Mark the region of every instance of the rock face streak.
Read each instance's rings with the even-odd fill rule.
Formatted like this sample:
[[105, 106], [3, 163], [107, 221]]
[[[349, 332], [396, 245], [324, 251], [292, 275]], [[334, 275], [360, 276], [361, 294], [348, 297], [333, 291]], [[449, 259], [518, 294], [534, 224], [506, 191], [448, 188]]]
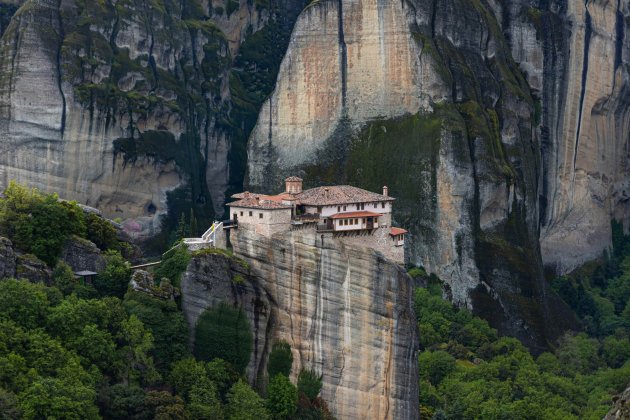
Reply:
[[[218, 279], [216, 273], [231, 271], [211, 269], [227, 265], [213, 260], [224, 258], [210, 255], [193, 259], [182, 283], [183, 308], [192, 327], [201, 311], [223, 300], [243, 308], [248, 315], [254, 334], [254, 350], [248, 371], [251, 381], [264, 381], [266, 359], [273, 343], [285, 339], [291, 346], [294, 358], [292, 374], [294, 380], [302, 368], [313, 369], [324, 374], [322, 395], [337, 418], [414, 419], [418, 416], [417, 337], [415, 318], [412, 309], [412, 281], [401, 268], [385, 260], [371, 249], [332, 243], [323, 243], [315, 234], [293, 233], [266, 238], [240, 228], [230, 237], [236, 255], [243, 257], [251, 264], [251, 274], [243, 285], [235, 286], [229, 278]], [[242, 272], [242, 268], [232, 264], [232, 272]]]
[[[499, 330], [517, 335], [534, 348], [557, 334], [539, 320], [562, 317], [542, 278], [543, 264], [563, 273], [600, 254], [610, 243], [610, 218], [627, 221], [629, 114], [629, 5], [622, 1], [551, 2], [441, 1], [328, 1], [316, 2], [299, 17], [273, 93], [264, 104], [249, 141], [248, 181], [250, 188], [274, 188], [283, 176], [296, 173], [316, 183], [349, 181], [374, 190], [387, 183], [398, 200], [394, 220], [411, 228], [410, 261], [432, 270], [448, 282], [453, 300], [484, 313]], [[437, 119], [441, 129], [430, 130]]]

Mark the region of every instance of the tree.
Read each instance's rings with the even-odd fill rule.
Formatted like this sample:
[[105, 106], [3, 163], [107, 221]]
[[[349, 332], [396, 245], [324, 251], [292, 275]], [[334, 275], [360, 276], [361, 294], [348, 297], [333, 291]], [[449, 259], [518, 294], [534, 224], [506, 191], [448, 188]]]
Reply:
[[88, 213], [86, 217], [87, 231], [87, 238], [95, 244], [100, 250], [118, 249], [120, 244], [117, 238], [117, 231], [110, 221], [94, 213]]
[[191, 258], [189, 251], [185, 246], [181, 245], [167, 252], [162, 259], [161, 263], [155, 271], [155, 278], [159, 279], [164, 278], [168, 278], [174, 286], [179, 287], [182, 274], [185, 272]]
[[47, 288], [40, 284], [33, 284], [25, 280], [6, 279], [0, 282], [0, 318], [10, 319], [19, 325], [29, 329], [33, 329], [44, 324], [49, 310], [49, 304]]
[[287, 419], [295, 413], [297, 406], [298, 394], [297, 389], [290, 381], [287, 377], [282, 374], [278, 374], [271, 378], [267, 391], [267, 406], [273, 417], [277, 419]]
[[269, 358], [267, 369], [270, 379], [278, 374], [284, 374], [287, 378], [290, 374], [293, 361], [293, 357], [289, 343], [283, 340], [278, 342], [273, 345]]
[[143, 293], [130, 290], [125, 296], [123, 304], [128, 313], [135, 315], [141, 320], [145, 327], [151, 330], [154, 340], [154, 346], [152, 352], [156, 368], [163, 373], [167, 372], [172, 363], [189, 355], [187, 346], [188, 334], [188, 325], [184, 318], [183, 314], [178, 308], [176, 302], [169, 299], [165, 300]]
[[188, 400], [190, 392], [194, 386], [206, 386], [211, 382], [208, 377], [205, 363], [190, 357], [173, 363], [169, 378], [169, 381], [176, 393]]
[[71, 267], [63, 261], [58, 261], [53, 271], [52, 276], [54, 285], [65, 295], [71, 294], [76, 288], [79, 284], [79, 281], [76, 277]]
[[153, 361], [149, 353], [153, 347], [153, 338], [150, 332], [145, 329], [141, 321], [135, 315], [131, 315], [128, 320], [122, 322], [122, 336], [127, 344], [121, 349], [122, 357], [124, 361], [122, 376], [126, 384], [135, 383], [151, 384], [159, 379], [159, 375], [153, 365]]
[[4, 420], [17, 420], [22, 418], [22, 414], [18, 406], [18, 401], [16, 395], [10, 392], [0, 388], [0, 417]]
[[227, 304], [221, 303], [217, 307], [206, 310], [200, 317], [197, 323], [195, 337], [195, 355], [202, 360], [211, 360], [215, 358], [220, 358], [229, 362], [239, 372], [243, 373], [248, 363], [252, 349], [252, 337], [249, 324], [242, 310], [233, 308]]
[[317, 397], [321, 391], [322, 387], [322, 375], [317, 375], [314, 370], [306, 369], [302, 369], [298, 376], [298, 384], [297, 388], [299, 392], [304, 394], [310, 401], [314, 401]]
[[32, 383], [20, 397], [20, 407], [23, 413], [23, 418], [27, 419], [46, 418], [98, 418], [98, 410], [95, 404], [96, 394], [94, 389], [75, 380], [55, 378], [39, 378]]
[[193, 419], [215, 420], [223, 418], [223, 410], [217, 394], [216, 386], [213, 383], [209, 382], [204, 386], [194, 385], [189, 394], [189, 401], [188, 408]]
[[241, 379], [233, 385], [228, 394], [228, 403], [226, 409], [226, 418], [230, 420], [266, 420], [270, 418], [269, 413], [265, 405], [264, 401], [246, 382]]
[[445, 377], [454, 370], [456, 365], [455, 360], [449, 353], [442, 351], [437, 351], [433, 352], [429, 351], [421, 352], [418, 358], [418, 365], [421, 373], [421, 377], [431, 382], [436, 387], [442, 380]]
[[174, 396], [166, 391], [148, 391], [145, 397], [145, 405], [152, 414], [152, 418], [156, 420], [184, 420], [189, 418], [184, 402], [179, 396]]
[[145, 406], [145, 392], [138, 386], [129, 386], [122, 384], [116, 384], [104, 389], [100, 396], [99, 405], [104, 418], [113, 420], [122, 419], [142, 420], [151, 418], [151, 412]]
[[588, 338], [586, 334], [582, 333], [574, 336], [567, 334], [561, 338], [559, 347], [556, 352], [559, 362], [562, 367], [564, 372], [569, 375], [574, 375], [578, 373], [587, 374], [592, 372], [601, 366], [602, 362], [599, 356], [599, 345], [597, 340]]
[[95, 287], [102, 296], [114, 296], [122, 298], [127, 290], [132, 272], [129, 263], [127, 263], [118, 251], [110, 250], [105, 252], [106, 267], [105, 270], [97, 275], [94, 284]]

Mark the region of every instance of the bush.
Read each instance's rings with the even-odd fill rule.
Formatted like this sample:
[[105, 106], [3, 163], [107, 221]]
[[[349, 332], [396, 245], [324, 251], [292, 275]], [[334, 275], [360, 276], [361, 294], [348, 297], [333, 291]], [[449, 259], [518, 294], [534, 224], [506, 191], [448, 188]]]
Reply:
[[103, 296], [114, 296], [122, 298], [127, 290], [132, 272], [129, 263], [125, 261], [118, 251], [110, 250], [105, 252], [106, 266], [105, 270], [97, 275], [95, 280], [94, 285], [98, 292]]
[[95, 244], [100, 250], [116, 249], [120, 248], [116, 229], [108, 220], [93, 213], [89, 213], [86, 217], [87, 231], [87, 238]]
[[267, 391], [267, 405], [273, 417], [277, 419], [285, 419], [291, 416], [295, 413], [297, 406], [298, 393], [297, 389], [286, 376], [279, 374], [273, 377], [270, 382]]
[[299, 393], [303, 393], [310, 401], [314, 401], [318, 396], [321, 391], [322, 385], [322, 375], [317, 375], [314, 370], [310, 370], [302, 369], [298, 377], [298, 389]]
[[233, 308], [227, 304], [221, 303], [217, 307], [206, 310], [200, 317], [196, 325], [194, 353], [197, 358], [208, 361], [216, 358], [220, 358], [230, 363], [238, 372], [243, 373], [249, 361], [252, 349], [252, 336], [248, 322], [242, 310]]
[[180, 286], [181, 276], [185, 271], [191, 258], [190, 254], [185, 246], [181, 245], [169, 251], [168, 251], [162, 259], [161, 263], [154, 272], [155, 279], [168, 278], [176, 288]]
[[288, 342], [284, 341], [279, 342], [274, 344], [270, 354], [267, 369], [268, 374], [270, 379], [271, 378], [279, 374], [283, 374], [287, 377], [290, 375], [293, 359], [291, 348]]

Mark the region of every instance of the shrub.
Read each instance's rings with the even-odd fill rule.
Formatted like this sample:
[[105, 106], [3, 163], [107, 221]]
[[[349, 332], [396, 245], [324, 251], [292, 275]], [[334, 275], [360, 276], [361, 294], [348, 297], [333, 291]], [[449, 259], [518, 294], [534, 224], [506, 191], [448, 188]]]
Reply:
[[269, 358], [267, 369], [270, 378], [271, 378], [278, 374], [282, 374], [288, 377], [290, 374], [293, 361], [293, 357], [291, 352], [291, 348], [288, 342], [284, 341], [279, 342], [274, 344], [271, 352]]
[[216, 358], [220, 358], [230, 363], [239, 372], [243, 373], [248, 363], [252, 349], [252, 336], [248, 322], [242, 310], [234, 308], [222, 302], [217, 307], [206, 310], [200, 317], [197, 323], [195, 334], [195, 346], [194, 351], [197, 358], [208, 361]]
[[179, 287], [181, 276], [185, 271], [191, 258], [187, 248], [181, 245], [167, 252], [163, 258], [161, 263], [154, 273], [155, 279], [168, 278], [175, 287]]
[[285, 419], [291, 416], [295, 413], [297, 406], [298, 393], [297, 389], [286, 376], [279, 374], [271, 378], [267, 391], [267, 405], [274, 418], [281, 419]]
[[310, 370], [302, 369], [298, 377], [298, 391], [306, 396], [310, 401], [314, 401], [317, 397], [321, 391], [322, 385], [322, 375], [317, 375], [314, 370]]

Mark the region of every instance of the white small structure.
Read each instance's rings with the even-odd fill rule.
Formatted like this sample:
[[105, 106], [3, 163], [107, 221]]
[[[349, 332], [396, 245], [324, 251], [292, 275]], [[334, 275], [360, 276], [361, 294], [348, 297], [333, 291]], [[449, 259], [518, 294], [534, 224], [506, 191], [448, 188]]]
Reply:
[[214, 247], [218, 247], [222, 248], [225, 247], [225, 236], [223, 232], [223, 222], [215, 221], [209, 229], [199, 238], [184, 238], [183, 242], [191, 251]]

